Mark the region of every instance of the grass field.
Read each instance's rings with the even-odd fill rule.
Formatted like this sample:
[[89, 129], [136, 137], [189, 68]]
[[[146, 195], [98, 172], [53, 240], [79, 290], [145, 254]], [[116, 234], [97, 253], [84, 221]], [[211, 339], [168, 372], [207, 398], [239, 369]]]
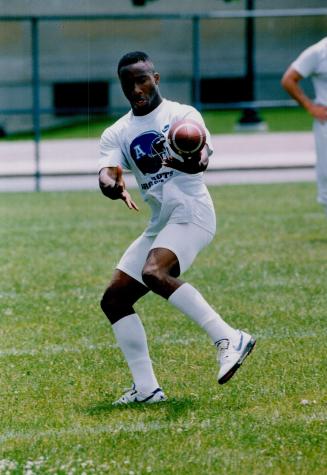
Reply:
[[227, 385], [217, 386], [215, 352], [207, 337], [194, 324], [159, 297], [148, 294], [136, 307], [143, 319], [157, 376], [170, 400], [161, 405], [114, 408], [110, 404], [132, 382], [120, 352], [116, 347], [112, 332], [98, 305], [99, 298], [117, 260], [129, 242], [143, 230], [149, 214], [143, 205], [140, 214], [132, 213], [119, 202], [112, 202], [93, 192], [34, 193], [0, 194], [0, 276], [0, 474], [85, 474], [176, 474], [180, 475], [225, 474], [326, 474], [327, 460], [326, 405], [327, 219], [315, 201], [315, 184], [284, 184], [215, 187], [211, 189], [219, 219], [219, 231], [213, 243], [199, 255], [196, 264], [185, 276], [231, 324], [257, 335], [257, 347], [242, 368]]
[[[267, 124], [269, 131], [274, 132], [301, 131], [310, 131], [312, 128], [312, 119], [308, 113], [300, 107], [294, 108], [275, 108], [261, 109], [260, 116]], [[92, 137], [99, 138], [104, 129], [113, 123], [118, 118], [106, 117], [98, 117], [96, 116], [76, 123], [42, 131], [42, 137], [46, 139], [59, 139]], [[202, 113], [207, 126], [211, 134], [227, 134], [235, 132], [235, 127], [241, 116], [241, 112], [236, 110], [231, 110], [227, 111], [206, 111]], [[27, 139], [32, 138], [31, 133], [19, 133], [0, 140], [8, 140]]]

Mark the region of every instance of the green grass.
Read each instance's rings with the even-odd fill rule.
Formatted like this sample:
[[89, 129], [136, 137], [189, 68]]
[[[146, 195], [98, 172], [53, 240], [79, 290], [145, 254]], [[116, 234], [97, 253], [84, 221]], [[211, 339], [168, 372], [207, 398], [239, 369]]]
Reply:
[[143, 319], [157, 376], [170, 400], [162, 405], [114, 408], [110, 404], [130, 382], [130, 377], [109, 325], [99, 308], [98, 301], [114, 266], [124, 249], [144, 228], [148, 215], [144, 205], [140, 214], [131, 212], [120, 202], [111, 202], [95, 192], [29, 193], [0, 193], [0, 273], [0, 474], [115, 474], [173, 474], [182, 475], [217, 474], [323, 474], [327, 465], [326, 402], [327, 220], [315, 201], [315, 184], [283, 184], [215, 187], [211, 189], [219, 220], [219, 230], [213, 243], [199, 255], [195, 265], [184, 275], [231, 324], [253, 332], [258, 338], [257, 347], [242, 368], [228, 384], [220, 387], [216, 382], [215, 352], [206, 335], [194, 324], [159, 297], [148, 294], [136, 307]]
[[[275, 108], [273, 109], [263, 109], [259, 111], [259, 115], [263, 121], [265, 121], [270, 132], [308, 131], [312, 130], [312, 119], [308, 113], [304, 109], [298, 108]], [[238, 111], [229, 111], [215, 112], [208, 111], [203, 114], [207, 126], [211, 133], [218, 134], [235, 133], [235, 126], [241, 117], [243, 115]]]
[[[260, 111], [260, 117], [267, 123], [269, 131], [274, 132], [301, 131], [310, 131], [312, 127], [312, 119], [306, 111], [300, 108], [275, 108], [273, 109], [264, 109]], [[104, 129], [113, 123], [116, 119], [112, 117], [92, 117], [88, 120], [83, 121], [73, 124], [42, 131], [42, 138], [49, 139], [59, 139], [89, 137], [99, 138]], [[212, 134], [226, 134], [235, 132], [235, 127], [241, 116], [241, 111], [210, 111], [202, 112], [208, 128]], [[21, 133], [19, 134], [14, 134], [2, 140], [11, 140], [32, 139], [31, 133]]]

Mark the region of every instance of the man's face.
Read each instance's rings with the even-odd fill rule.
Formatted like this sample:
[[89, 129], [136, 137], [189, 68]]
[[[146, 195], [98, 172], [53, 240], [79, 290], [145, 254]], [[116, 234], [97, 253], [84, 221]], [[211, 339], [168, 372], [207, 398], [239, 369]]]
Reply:
[[119, 74], [122, 89], [132, 108], [135, 115], [143, 115], [147, 114], [157, 107], [161, 101], [158, 87], [159, 81], [159, 74], [154, 72], [152, 63], [140, 61], [139, 62], [126, 66], [122, 67]]

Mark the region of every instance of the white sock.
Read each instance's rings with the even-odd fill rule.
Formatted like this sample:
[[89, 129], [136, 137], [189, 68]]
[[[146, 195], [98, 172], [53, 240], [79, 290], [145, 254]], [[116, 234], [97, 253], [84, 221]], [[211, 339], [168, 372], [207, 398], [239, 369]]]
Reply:
[[115, 323], [112, 326], [117, 342], [125, 357], [133, 377], [133, 380], [138, 391], [148, 394], [158, 388], [158, 383], [152, 368], [152, 363], [149, 354], [145, 331], [141, 321], [137, 314], [131, 314], [119, 320]]
[[222, 339], [233, 339], [236, 335], [236, 330], [227, 324], [221, 317], [206, 301], [198, 291], [194, 287], [187, 283], [183, 283], [167, 300], [190, 318], [204, 329], [214, 343]]

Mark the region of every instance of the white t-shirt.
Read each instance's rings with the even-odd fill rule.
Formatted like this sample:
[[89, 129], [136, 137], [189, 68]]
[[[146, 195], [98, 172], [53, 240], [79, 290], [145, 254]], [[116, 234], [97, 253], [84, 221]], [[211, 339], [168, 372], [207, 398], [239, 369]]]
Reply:
[[295, 61], [290, 65], [303, 77], [311, 77], [314, 87], [316, 97], [314, 102], [327, 106], [327, 36], [325, 38], [304, 50]]
[[[164, 99], [158, 107], [145, 116], [135, 116], [131, 110], [111, 126], [106, 129], [102, 135], [100, 145], [99, 169], [120, 165], [134, 174], [144, 201], [149, 204], [152, 211], [152, 215], [145, 234], [151, 236], [155, 235], [168, 223], [185, 223], [192, 222], [202, 227], [210, 232], [215, 234], [216, 224], [214, 209], [211, 198], [203, 181], [203, 173], [193, 174], [187, 174], [168, 167], [161, 166], [161, 156], [167, 154], [166, 138], [170, 127], [174, 122], [187, 117], [196, 120], [205, 126], [201, 114], [193, 107]], [[207, 143], [210, 155], [212, 152], [212, 145], [209, 133], [206, 128]]]

